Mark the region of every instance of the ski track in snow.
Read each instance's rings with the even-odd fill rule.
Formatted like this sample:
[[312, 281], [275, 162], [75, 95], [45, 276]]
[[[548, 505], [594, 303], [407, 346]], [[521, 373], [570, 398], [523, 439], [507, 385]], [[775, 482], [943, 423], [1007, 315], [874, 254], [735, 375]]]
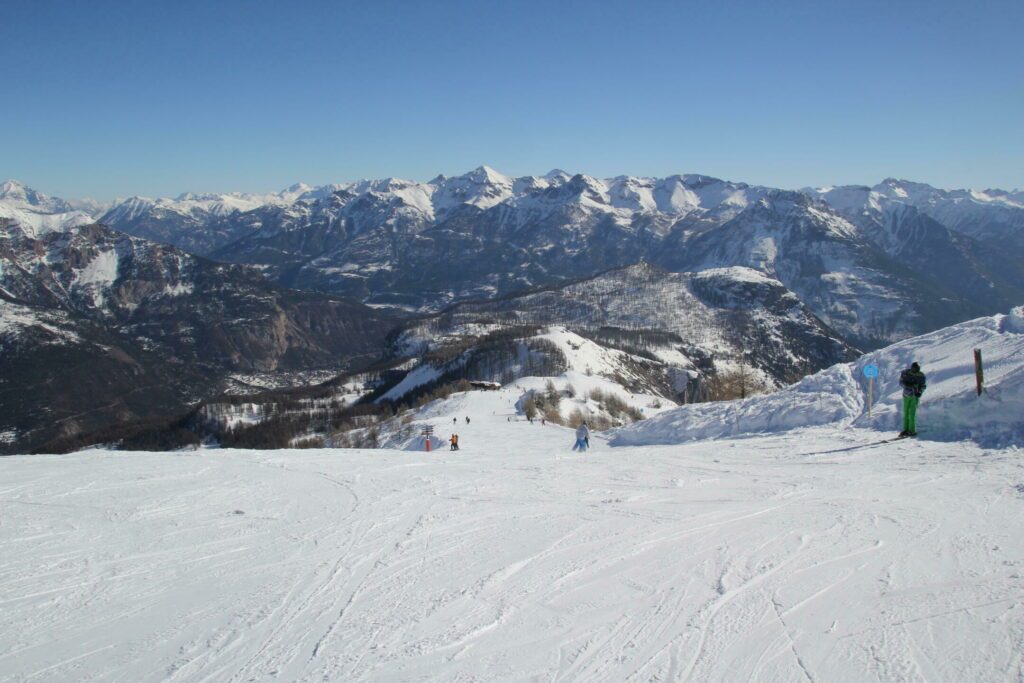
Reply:
[[[16, 456], [0, 459], [0, 680], [251, 681], [399, 680], [704, 681], [1020, 680], [1024, 645], [1024, 462], [1018, 449], [984, 450], [971, 444], [908, 441], [841, 450], [879, 440], [876, 432], [827, 428], [738, 440], [610, 449], [599, 439], [587, 455], [570, 454], [571, 433], [560, 427], [506, 421], [505, 398], [473, 396], [473, 423], [458, 425], [463, 451], [201, 451], [193, 453], [132, 454], [91, 451], [62, 456]], [[451, 428], [451, 415], [436, 416], [437, 429]]]

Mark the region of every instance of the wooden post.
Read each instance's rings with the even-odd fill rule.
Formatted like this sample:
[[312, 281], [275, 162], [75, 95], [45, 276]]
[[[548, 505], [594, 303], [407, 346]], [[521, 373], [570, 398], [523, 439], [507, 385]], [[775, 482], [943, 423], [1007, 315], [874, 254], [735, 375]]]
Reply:
[[983, 391], [983, 370], [981, 350], [979, 349], [974, 349], [974, 355], [976, 379], [976, 385], [977, 395], [981, 395]]
[[868, 380], [867, 405], [867, 414], [869, 418], [872, 416], [873, 388], [874, 380], [879, 374], [877, 365], [872, 363], [864, 366], [862, 370], [863, 374]]

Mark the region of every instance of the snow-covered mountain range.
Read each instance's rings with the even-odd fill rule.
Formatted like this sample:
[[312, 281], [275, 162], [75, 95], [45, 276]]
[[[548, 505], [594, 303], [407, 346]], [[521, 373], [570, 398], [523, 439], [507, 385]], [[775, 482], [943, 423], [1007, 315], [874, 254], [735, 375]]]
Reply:
[[955, 231], [984, 240], [1010, 241], [1018, 245], [1024, 244], [1024, 191], [1008, 191], [996, 189], [976, 190], [943, 190], [921, 183], [889, 178], [874, 186], [838, 186], [815, 188], [807, 188], [804, 192], [820, 196], [844, 214], [852, 216], [867, 211], [884, 213], [897, 207], [912, 207]]
[[[464, 175], [419, 182], [390, 178], [316, 187], [299, 184], [275, 194], [185, 194], [173, 199], [128, 198], [91, 216], [112, 228], [217, 260], [255, 265], [286, 286], [351, 295], [367, 303], [396, 305], [427, 312], [467, 298], [487, 298], [595, 274], [645, 259], [675, 272], [737, 266], [757, 268], [798, 294], [820, 318], [863, 347], [873, 347], [1024, 301], [1024, 193], [999, 190], [946, 190], [890, 178], [875, 186], [822, 187], [790, 192], [692, 174], [650, 179], [628, 176], [605, 179], [556, 171], [540, 176], [508, 177], [484, 165]], [[0, 197], [3, 214], [23, 221], [36, 231], [85, 220], [84, 214], [66, 202], [46, 198], [13, 182]]]
[[[132, 345], [131, 359], [146, 350], [240, 372], [320, 369], [338, 350], [329, 337], [350, 321], [376, 338], [364, 344], [343, 333], [344, 357], [381, 351], [388, 325], [398, 322], [397, 309], [427, 317], [425, 325], [455, 335], [487, 323], [623, 328], [673, 336], [668, 348], [646, 350], [677, 371], [713, 372], [743, 354], [769, 386], [778, 386], [856, 352], [1024, 303], [1024, 196], [1019, 192], [947, 190], [890, 178], [873, 187], [826, 187], [789, 191], [696, 175], [600, 178], [554, 171], [543, 176], [510, 177], [484, 166], [463, 175], [418, 182], [391, 178], [315, 187], [299, 184], [277, 193], [184, 194], [170, 200], [135, 197], [110, 203], [52, 198], [12, 180], [0, 185], [0, 328], [8, 345], [42, 335], [51, 340], [33, 353], [116, 331], [124, 345], [97, 340], [94, 349]], [[379, 316], [337, 295], [394, 311]], [[234, 321], [249, 330], [242, 342], [228, 333]], [[302, 313], [282, 303], [313, 300]], [[40, 357], [20, 367], [51, 368]]]

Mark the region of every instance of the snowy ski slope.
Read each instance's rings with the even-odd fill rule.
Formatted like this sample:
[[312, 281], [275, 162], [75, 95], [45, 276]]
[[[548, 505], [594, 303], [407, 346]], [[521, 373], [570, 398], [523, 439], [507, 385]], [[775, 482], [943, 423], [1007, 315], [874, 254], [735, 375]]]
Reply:
[[973, 444], [906, 441], [876, 446], [878, 432], [828, 427], [754, 438], [665, 446], [610, 448], [599, 438], [588, 455], [571, 454], [572, 433], [566, 428], [510, 421], [509, 391], [480, 392], [452, 413], [430, 412], [439, 435], [446, 438], [456, 417], [463, 451], [216, 451], [150, 454], [92, 451], [60, 456], [13, 456], [0, 459], [0, 680], [207, 681], [493, 680], [610, 681], [686, 680], [713, 681], [1015, 680], [1024, 674], [1024, 451], [983, 450]]

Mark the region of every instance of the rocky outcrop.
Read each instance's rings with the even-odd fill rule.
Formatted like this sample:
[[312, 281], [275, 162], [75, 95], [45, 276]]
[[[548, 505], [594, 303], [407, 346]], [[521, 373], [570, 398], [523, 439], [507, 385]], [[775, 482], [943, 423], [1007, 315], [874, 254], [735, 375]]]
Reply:
[[30, 448], [81, 429], [93, 429], [116, 421], [171, 413], [200, 398], [218, 392], [231, 372], [285, 372], [323, 369], [341, 371], [377, 357], [396, 316], [339, 297], [282, 289], [249, 267], [216, 263], [94, 224], [32, 238], [9, 230], [0, 233], [0, 388], [0, 432], [16, 430], [19, 439], [10, 448]]

